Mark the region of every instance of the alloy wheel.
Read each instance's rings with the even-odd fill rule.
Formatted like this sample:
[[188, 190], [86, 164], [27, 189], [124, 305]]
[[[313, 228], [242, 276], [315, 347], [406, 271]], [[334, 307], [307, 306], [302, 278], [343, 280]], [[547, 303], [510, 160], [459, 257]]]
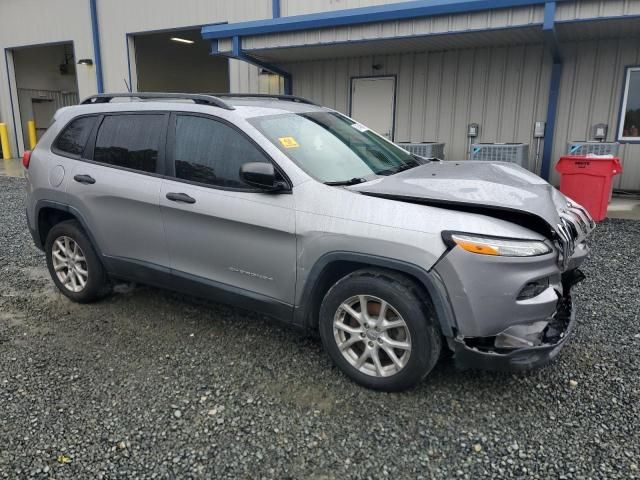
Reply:
[[66, 236], [60, 236], [53, 242], [52, 251], [52, 258], [54, 270], [58, 279], [65, 289], [75, 293], [81, 292], [86, 286], [88, 279], [88, 268], [85, 256], [77, 242], [70, 237]]
[[345, 300], [338, 308], [334, 316], [333, 327], [334, 338], [339, 349], [346, 360], [361, 373], [376, 377], [385, 377], [397, 374], [407, 365], [411, 352], [411, 338], [407, 324], [397, 310], [385, 300], [369, 295], [358, 295]]

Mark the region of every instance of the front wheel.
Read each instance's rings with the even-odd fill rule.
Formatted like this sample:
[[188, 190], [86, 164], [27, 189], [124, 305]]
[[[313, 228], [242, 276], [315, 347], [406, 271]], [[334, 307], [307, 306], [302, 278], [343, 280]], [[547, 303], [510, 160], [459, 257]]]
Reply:
[[341, 370], [358, 383], [369, 388], [387, 391], [399, 391], [413, 386], [423, 379], [435, 366], [441, 352], [441, 340], [429, 299], [411, 280], [400, 274], [374, 269], [357, 271], [340, 280], [328, 291], [321, 305], [319, 330], [324, 346], [334, 362]]

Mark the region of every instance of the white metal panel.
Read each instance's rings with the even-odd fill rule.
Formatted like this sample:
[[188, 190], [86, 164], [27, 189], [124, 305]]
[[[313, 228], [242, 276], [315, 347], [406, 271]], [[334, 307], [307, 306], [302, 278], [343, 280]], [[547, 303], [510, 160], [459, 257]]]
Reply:
[[288, 47], [299, 45], [312, 45], [321, 43], [328, 44], [347, 41], [379, 40], [385, 38], [394, 38], [409, 37], [417, 35], [427, 35], [448, 34], [473, 30], [498, 29], [539, 25], [543, 22], [543, 7], [539, 6], [521, 7], [513, 9], [493, 10], [463, 14], [419, 18], [408, 20], [357, 25], [323, 29], [316, 29], [294, 32], [247, 37], [243, 39], [243, 47], [247, 49], [258, 49]]
[[[620, 107], [624, 82], [625, 66], [640, 65], [640, 43], [637, 37], [574, 42], [567, 44], [563, 47], [565, 61], [561, 83], [556, 130], [553, 153], [554, 161], [566, 152], [567, 142], [589, 139], [591, 125], [598, 123], [609, 124], [608, 141], [615, 141], [620, 114]], [[640, 190], [640, 144], [621, 144], [619, 154], [623, 165], [624, 173], [615, 180], [614, 187], [632, 190]], [[553, 178], [557, 183], [558, 177], [554, 170]]]
[[344, 59], [294, 63], [283, 65], [293, 73], [294, 93], [306, 97], [344, 112], [348, 112], [349, 99], [347, 94], [351, 77], [374, 75], [397, 75], [396, 129], [395, 140], [403, 142], [437, 141], [446, 143], [447, 159], [462, 159], [467, 157], [467, 123], [474, 122], [481, 124], [481, 136], [477, 141], [488, 142], [521, 142], [533, 145], [533, 123], [545, 119], [550, 75], [549, 60], [542, 45], [482, 48], [444, 51], [356, 57]]
[[582, 19], [586, 19], [621, 16], [640, 15], [640, 0], [579, 0], [571, 2], [561, 2], [557, 4], [556, 21], [568, 21]]
[[389, 4], [403, 2], [407, 0], [281, 0], [281, 16], [289, 16], [328, 11], [362, 7]]

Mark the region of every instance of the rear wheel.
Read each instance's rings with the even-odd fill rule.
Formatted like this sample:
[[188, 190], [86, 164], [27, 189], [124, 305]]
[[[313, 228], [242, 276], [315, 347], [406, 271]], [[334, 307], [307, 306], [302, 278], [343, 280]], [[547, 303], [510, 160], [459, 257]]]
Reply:
[[48, 269], [55, 284], [62, 293], [74, 301], [81, 303], [86, 303], [94, 301], [106, 295], [109, 290], [109, 282], [105, 271], [91, 243], [78, 223], [72, 219], [55, 225], [49, 232], [45, 244], [45, 249]]
[[355, 381], [370, 388], [388, 391], [403, 390], [416, 384], [431, 371], [440, 355], [441, 343], [439, 332], [435, 325], [430, 301], [412, 281], [403, 275], [380, 270], [359, 270], [343, 278], [328, 291], [321, 306], [319, 327], [323, 344], [336, 365]]

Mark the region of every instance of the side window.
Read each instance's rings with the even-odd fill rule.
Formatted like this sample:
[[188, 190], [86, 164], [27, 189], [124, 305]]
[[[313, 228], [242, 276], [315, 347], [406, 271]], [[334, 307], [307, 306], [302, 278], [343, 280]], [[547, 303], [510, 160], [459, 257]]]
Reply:
[[136, 114], [107, 115], [98, 129], [94, 151], [94, 161], [116, 166], [129, 168], [146, 172], [155, 173], [158, 157], [160, 142], [165, 124], [165, 119], [163, 115]]
[[634, 67], [627, 70], [621, 116], [620, 129], [618, 133], [618, 140], [635, 141], [640, 140], [640, 67]]
[[53, 146], [58, 151], [77, 157], [81, 156], [93, 127], [96, 120], [95, 116], [77, 118], [70, 122], [63, 130], [56, 140]]
[[239, 172], [241, 166], [248, 162], [269, 162], [265, 155], [243, 135], [233, 128], [221, 122], [207, 118], [194, 116], [178, 115], [176, 119], [175, 146], [174, 155], [176, 178], [224, 187], [247, 188], [246, 184], [240, 179]]

